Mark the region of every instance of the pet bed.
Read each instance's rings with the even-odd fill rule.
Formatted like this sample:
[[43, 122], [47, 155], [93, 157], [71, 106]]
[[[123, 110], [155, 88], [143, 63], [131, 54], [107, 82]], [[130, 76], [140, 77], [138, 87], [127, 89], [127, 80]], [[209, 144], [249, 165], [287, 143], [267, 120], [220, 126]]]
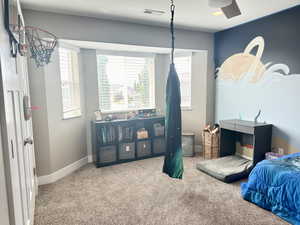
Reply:
[[216, 159], [208, 160], [207, 161], [203, 161], [197, 164], [197, 169], [210, 175], [224, 182], [229, 183], [233, 182], [242, 178], [248, 175], [251, 168], [253, 164], [253, 161], [251, 160], [246, 159], [237, 155], [231, 155], [233, 156], [228, 156]]
[[244, 199], [272, 212], [283, 219], [295, 225], [300, 225], [300, 153], [290, 155], [274, 160], [265, 160], [257, 164], [250, 174], [248, 182], [241, 185], [241, 193]]

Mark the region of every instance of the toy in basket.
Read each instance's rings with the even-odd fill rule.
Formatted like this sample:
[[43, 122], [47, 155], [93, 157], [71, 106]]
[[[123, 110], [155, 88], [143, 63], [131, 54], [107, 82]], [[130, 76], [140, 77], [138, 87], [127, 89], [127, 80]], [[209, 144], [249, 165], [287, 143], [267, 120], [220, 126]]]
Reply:
[[149, 138], [148, 133], [148, 131], [144, 128], [142, 128], [138, 130], [137, 133], [137, 139], [145, 139]]
[[219, 157], [219, 149], [220, 145], [219, 136], [219, 125], [215, 124], [212, 128], [210, 125], [206, 126], [202, 133], [203, 152], [203, 155], [205, 159], [214, 159]]

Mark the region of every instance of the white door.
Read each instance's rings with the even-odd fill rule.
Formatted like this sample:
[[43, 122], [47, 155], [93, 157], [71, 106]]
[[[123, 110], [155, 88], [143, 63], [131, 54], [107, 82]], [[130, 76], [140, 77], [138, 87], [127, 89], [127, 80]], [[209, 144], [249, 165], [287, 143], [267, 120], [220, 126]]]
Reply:
[[[22, 69], [22, 87], [23, 91], [21, 93], [20, 99], [21, 105], [20, 109], [22, 113], [21, 119], [23, 135], [22, 134], [23, 140], [22, 144], [24, 149], [23, 154], [25, 164], [24, 166], [26, 181], [27, 205], [28, 203], [28, 218], [31, 224], [33, 223], [35, 200], [35, 196], [37, 192], [37, 179], [35, 170], [36, 166], [35, 163], [34, 142], [32, 126], [32, 121], [31, 117], [25, 120], [25, 108], [31, 108], [30, 102], [29, 83], [28, 78], [27, 57], [19, 57], [20, 61], [20, 72]], [[27, 96], [28, 105], [23, 103]]]
[[[9, 215], [10, 225], [29, 225], [33, 224], [36, 187], [35, 162], [34, 153], [32, 131], [32, 121], [24, 118], [23, 100], [24, 96], [29, 95], [28, 79], [26, 58], [19, 55], [15, 58], [10, 57], [7, 33], [4, 28], [2, 23], [0, 26], [0, 44], [1, 48], [0, 53], [0, 120], [2, 139], [3, 153], [5, 165], [5, 173], [6, 177], [9, 211]], [[1, 2], [2, 9], [0, 12], [0, 16], [3, 17], [3, 2]], [[23, 20], [18, 0], [18, 10], [20, 15]], [[1, 217], [0, 222], [1, 225]]]
[[[20, 120], [17, 122], [20, 122], [20, 129], [18, 129], [20, 133], [21, 140], [19, 144], [20, 148], [23, 150], [19, 152], [19, 157], [23, 159], [19, 160], [20, 165], [24, 170], [20, 173], [21, 177], [21, 181], [23, 185], [22, 190], [23, 211], [24, 211], [23, 218], [28, 222], [24, 223], [29, 225], [33, 222], [35, 199], [36, 178], [35, 173], [35, 162], [33, 142], [32, 123], [31, 118], [27, 118], [25, 121], [25, 107], [30, 108], [29, 93], [29, 89], [27, 67], [27, 58], [25, 57], [18, 56], [17, 61], [18, 74], [21, 80], [21, 85], [20, 90], [17, 97], [18, 101], [16, 105], [19, 109], [20, 113], [19, 112]], [[24, 99], [28, 99], [27, 104], [25, 104]]]
[[26, 94], [27, 96], [29, 91], [28, 84], [27, 67], [26, 58], [18, 55], [18, 57], [5, 62], [1, 67], [2, 89], [3, 97], [1, 102], [4, 107], [4, 111], [1, 118], [3, 131], [6, 133], [7, 146], [6, 159], [9, 175], [8, 182], [11, 187], [11, 191], [9, 193], [9, 200], [11, 225], [29, 225], [33, 224], [34, 209], [36, 186], [35, 163], [32, 132], [32, 125], [31, 120], [24, 120], [23, 99]]

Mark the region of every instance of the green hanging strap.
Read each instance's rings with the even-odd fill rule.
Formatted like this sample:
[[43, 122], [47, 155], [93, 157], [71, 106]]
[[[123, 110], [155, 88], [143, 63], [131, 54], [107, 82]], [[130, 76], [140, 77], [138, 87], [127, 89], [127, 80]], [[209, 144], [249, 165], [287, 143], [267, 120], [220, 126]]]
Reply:
[[166, 112], [165, 129], [166, 151], [164, 160], [163, 171], [165, 173], [171, 178], [182, 179], [184, 168], [183, 169], [182, 148], [181, 135], [182, 131], [181, 118], [181, 103], [180, 84], [178, 76], [176, 70], [174, 62], [175, 37], [174, 32], [174, 16], [175, 6], [172, 0], [171, 3], [171, 20], [170, 29], [172, 37], [172, 41], [171, 62], [170, 69], [167, 81], [166, 94]]
[[175, 42], [174, 26], [174, 21], [175, 7], [174, 2], [175, 1], [171, 0], [171, 7], [170, 5], [171, 13], [171, 19], [170, 28], [172, 40], [172, 46], [171, 44], [172, 49], [171, 52], [171, 61], [173, 65], [174, 63], [174, 58]]

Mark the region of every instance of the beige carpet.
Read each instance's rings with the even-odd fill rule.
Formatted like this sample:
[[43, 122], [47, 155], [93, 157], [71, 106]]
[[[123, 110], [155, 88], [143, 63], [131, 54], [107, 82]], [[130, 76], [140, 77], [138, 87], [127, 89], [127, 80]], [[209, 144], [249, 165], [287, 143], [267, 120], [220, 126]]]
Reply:
[[241, 198], [239, 183], [231, 184], [226, 184], [216, 180], [196, 170], [195, 167], [200, 158], [185, 158], [185, 172], [183, 180], [174, 180], [161, 173], [163, 158], [150, 159], [97, 169], [91, 164], [84, 167], [78, 171], [54, 184], [42, 186], [40, 188], [36, 206], [35, 225], [156, 225], [272, 225], [288, 224], [269, 212], [245, 201]]

